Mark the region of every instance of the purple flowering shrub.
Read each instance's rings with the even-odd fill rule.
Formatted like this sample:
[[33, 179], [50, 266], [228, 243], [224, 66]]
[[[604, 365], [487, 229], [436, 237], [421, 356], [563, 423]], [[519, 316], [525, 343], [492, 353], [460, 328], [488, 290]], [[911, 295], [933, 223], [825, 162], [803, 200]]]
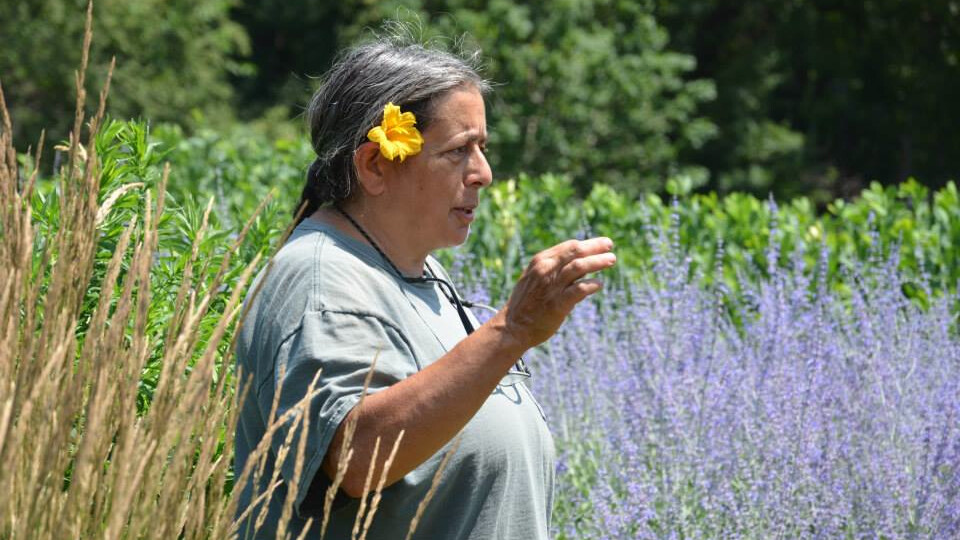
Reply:
[[647, 282], [611, 288], [595, 303], [584, 303], [534, 361], [533, 386], [550, 419], [560, 452], [555, 528], [559, 538], [730, 537], [781, 538], [950, 538], [960, 534], [960, 349], [949, 298], [941, 298], [922, 311], [902, 295], [896, 260], [874, 261], [849, 273], [850, 298], [838, 298], [795, 258], [792, 270], [770, 265], [770, 278], [746, 287], [737, 304], [721, 291], [707, 289], [696, 276], [689, 277], [685, 262], [669, 253], [654, 262], [655, 271]]
[[593, 302], [582, 303], [555, 337], [528, 356], [534, 374], [531, 384], [547, 415], [559, 452], [554, 527], [556, 538], [960, 538], [960, 341], [957, 337], [955, 299], [942, 295], [923, 310], [904, 296], [895, 253], [885, 261], [877, 257], [844, 273], [850, 295], [842, 298], [822, 280], [827, 254], [818, 268], [803, 268], [802, 256], [781, 267], [777, 253], [769, 254], [768, 278], [744, 285], [740, 295], [703, 285], [674, 246], [661, 250], [647, 279], [638, 283], [612, 284]]

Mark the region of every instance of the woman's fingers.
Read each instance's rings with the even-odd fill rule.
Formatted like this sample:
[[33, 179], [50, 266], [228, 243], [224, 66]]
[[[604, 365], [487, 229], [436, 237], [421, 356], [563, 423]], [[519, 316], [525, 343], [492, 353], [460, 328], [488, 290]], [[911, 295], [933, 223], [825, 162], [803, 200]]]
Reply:
[[534, 256], [528, 268], [528, 272], [537, 278], [559, 286], [561, 290], [574, 281], [581, 278], [590, 273], [601, 270], [613, 265], [616, 261], [616, 257], [611, 252], [613, 244], [609, 238], [603, 237], [598, 237], [585, 240], [569, 240], [541, 252]]
[[613, 241], [606, 237], [596, 237], [585, 240], [569, 240], [547, 249], [539, 255], [555, 260], [558, 265], [562, 267], [574, 260], [593, 255], [609, 252], [613, 249]]
[[611, 267], [616, 263], [616, 257], [611, 251], [597, 254], [585, 256], [581, 258], [573, 259], [560, 269], [558, 276], [559, 282], [565, 286], [567, 286], [589, 274]]
[[576, 305], [590, 295], [595, 293], [602, 289], [604, 283], [600, 280], [595, 278], [587, 278], [574, 282], [565, 289], [562, 295], [562, 299], [568, 312], [573, 309]]
[[570, 240], [552, 247], [536, 255], [530, 263], [529, 272], [545, 286], [549, 288], [555, 288], [553, 294], [564, 294], [567, 287], [591, 273], [599, 271], [614, 265], [617, 257], [611, 252], [614, 243], [607, 237], [597, 237], [586, 240]]

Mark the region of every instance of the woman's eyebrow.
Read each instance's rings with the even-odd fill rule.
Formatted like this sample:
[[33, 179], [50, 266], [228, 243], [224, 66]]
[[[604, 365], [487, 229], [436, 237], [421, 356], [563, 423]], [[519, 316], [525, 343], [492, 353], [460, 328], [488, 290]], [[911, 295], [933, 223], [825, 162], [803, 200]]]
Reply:
[[474, 129], [470, 129], [456, 134], [451, 138], [453, 140], [467, 142], [472, 142], [476, 141], [483, 142], [487, 141], [487, 133]]

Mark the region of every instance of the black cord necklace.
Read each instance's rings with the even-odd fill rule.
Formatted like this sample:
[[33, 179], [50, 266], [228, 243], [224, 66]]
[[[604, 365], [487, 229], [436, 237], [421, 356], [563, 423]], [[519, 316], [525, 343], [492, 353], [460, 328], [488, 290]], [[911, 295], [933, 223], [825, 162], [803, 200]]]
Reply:
[[466, 333], [471, 334], [475, 329], [466, 312], [465, 307], [472, 307], [472, 303], [460, 298], [451, 284], [437, 276], [425, 261], [425, 265], [432, 275], [427, 275], [426, 270], [421, 277], [408, 277], [403, 275], [398, 268], [382, 250], [367, 232], [344, 210], [338, 204], [334, 208], [347, 219], [387, 263], [399, 278], [408, 283], [421, 283], [434, 282], [439, 284], [444, 294], [457, 310]]
[[[440, 285], [443, 293], [456, 308], [467, 335], [471, 334], [475, 329], [466, 312], [465, 307], [472, 307], [478, 304], [459, 298], [452, 284], [438, 277], [426, 261], [424, 274], [420, 277], [405, 277], [366, 231], [343, 209], [338, 204], [333, 207], [347, 219], [387, 263], [399, 278], [408, 283], [419, 283], [434, 282]], [[518, 381], [531, 376], [530, 371], [527, 367], [522, 357], [517, 360], [513, 369], [508, 372], [504, 380], [512, 378], [506, 385], [513, 385]], [[425, 272], [429, 269], [430, 275]]]

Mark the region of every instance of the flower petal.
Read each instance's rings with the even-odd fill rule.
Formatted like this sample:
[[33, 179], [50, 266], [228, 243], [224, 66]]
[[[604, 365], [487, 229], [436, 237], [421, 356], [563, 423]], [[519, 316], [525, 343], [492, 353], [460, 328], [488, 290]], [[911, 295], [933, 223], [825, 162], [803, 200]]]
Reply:
[[421, 151], [423, 143], [423, 137], [415, 126], [416, 122], [415, 115], [411, 112], [401, 112], [399, 107], [390, 102], [385, 106], [382, 124], [371, 129], [367, 135], [368, 139], [379, 144], [381, 154], [388, 159], [393, 160], [398, 156], [402, 163], [407, 156], [415, 155]]
[[386, 133], [381, 126], [377, 126], [368, 131], [367, 138], [372, 142], [381, 143], [381, 141], [388, 140]]

